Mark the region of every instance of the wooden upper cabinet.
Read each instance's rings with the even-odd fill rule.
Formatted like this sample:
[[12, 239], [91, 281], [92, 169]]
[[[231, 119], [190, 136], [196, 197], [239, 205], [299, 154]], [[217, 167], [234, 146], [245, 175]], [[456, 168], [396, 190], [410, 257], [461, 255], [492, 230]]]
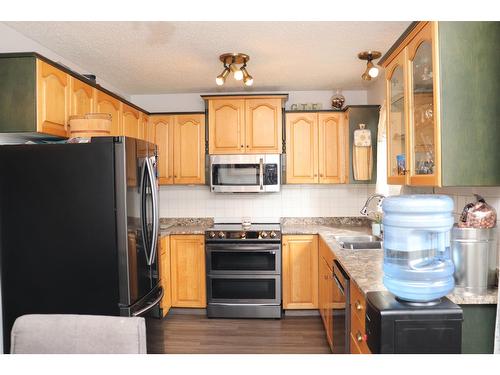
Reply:
[[149, 121], [149, 116], [144, 113], [140, 113], [139, 127], [138, 136], [139, 139], [147, 141], [147, 132]]
[[208, 110], [209, 116], [209, 154], [236, 154], [244, 152], [245, 146], [245, 136], [244, 125], [245, 118], [244, 114], [245, 108], [245, 101], [242, 99], [221, 99], [217, 100], [209, 100], [209, 106]]
[[148, 121], [145, 125], [145, 130], [144, 128], [145, 136], [145, 140], [151, 143], [157, 143], [156, 140], [156, 135], [155, 126], [153, 120], [154, 117], [152, 116], [150, 117], [149, 117]]
[[388, 156], [387, 160], [388, 184], [398, 184], [403, 185], [406, 181], [406, 172], [408, 165], [406, 144], [408, 127], [407, 118], [407, 86], [405, 82], [406, 73], [405, 62], [405, 56], [404, 52], [390, 64], [386, 69], [387, 134], [387, 152]]
[[344, 113], [319, 113], [318, 117], [319, 133], [319, 183], [345, 183], [346, 180], [345, 165], [344, 161], [346, 157], [346, 144], [345, 117]]
[[97, 90], [96, 101], [96, 113], [109, 113], [112, 117], [112, 121], [111, 136], [119, 136], [123, 134], [122, 126], [121, 113], [121, 108], [122, 104], [119, 100], [101, 91]]
[[409, 179], [410, 185], [419, 186], [436, 186], [440, 184], [441, 151], [438, 147], [440, 143], [440, 118], [435, 101], [436, 97], [435, 88], [438, 84], [435, 72], [437, 68], [432, 35], [433, 23], [427, 23], [409, 44], [407, 53], [408, 95], [409, 109], [408, 113], [409, 123], [409, 161], [410, 165], [409, 172]]
[[283, 280], [283, 309], [318, 309], [318, 235], [293, 235], [283, 237], [283, 268], [282, 272]]
[[132, 107], [122, 103], [122, 135], [134, 138], [139, 139], [139, 130], [140, 112]]
[[77, 115], [81, 116], [90, 113], [94, 112], [95, 97], [94, 94], [95, 89], [91, 86], [73, 77], [70, 77], [70, 82], [71, 86], [70, 93], [71, 104], [70, 105], [70, 115]]
[[174, 133], [174, 184], [204, 184], [205, 180], [205, 114], [190, 114], [188, 115], [179, 115], [175, 116]]
[[282, 114], [281, 99], [245, 99], [245, 117], [246, 115], [245, 126], [246, 130], [245, 145], [247, 153], [280, 153], [282, 144]]
[[316, 113], [289, 113], [286, 117], [286, 132], [287, 130], [286, 145], [287, 150], [286, 157], [286, 183], [318, 183], [318, 125]]
[[159, 184], [163, 185], [168, 184], [173, 184], [174, 181], [173, 176], [173, 148], [174, 126], [174, 116], [166, 115], [151, 115], [150, 129], [155, 131], [155, 143], [157, 144], [158, 158], [158, 172]]
[[36, 83], [37, 91], [37, 131], [43, 133], [64, 137], [67, 137], [67, 126], [70, 109], [70, 78], [68, 74], [41, 60], [36, 59], [37, 73], [37, 79]]
[[206, 281], [205, 260], [204, 239], [203, 235], [172, 235], [170, 238], [171, 262], [171, 294], [173, 307], [181, 307], [206, 308]]

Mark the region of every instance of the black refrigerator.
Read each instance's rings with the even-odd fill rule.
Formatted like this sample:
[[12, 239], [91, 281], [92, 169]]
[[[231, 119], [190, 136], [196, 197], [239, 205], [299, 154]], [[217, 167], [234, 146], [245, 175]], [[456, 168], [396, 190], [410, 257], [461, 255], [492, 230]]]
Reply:
[[158, 261], [159, 217], [156, 146], [147, 142], [125, 137], [95, 137], [88, 143], [0, 145], [0, 284], [3, 349], [7, 354], [10, 346], [10, 332], [16, 317], [31, 313], [112, 315], [117, 316], [159, 316], [159, 303], [164, 292], [159, 284]]

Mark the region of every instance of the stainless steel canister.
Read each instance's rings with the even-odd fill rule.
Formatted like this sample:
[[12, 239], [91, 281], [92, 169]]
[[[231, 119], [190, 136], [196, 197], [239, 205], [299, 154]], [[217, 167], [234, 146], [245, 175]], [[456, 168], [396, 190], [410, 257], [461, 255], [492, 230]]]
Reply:
[[497, 264], [498, 260], [497, 227], [486, 229], [464, 228], [459, 228], [455, 225], [452, 230], [451, 237], [452, 256], [455, 267], [455, 271], [454, 275], [456, 286], [464, 289], [473, 293], [484, 293], [489, 287], [493, 287], [497, 282]]

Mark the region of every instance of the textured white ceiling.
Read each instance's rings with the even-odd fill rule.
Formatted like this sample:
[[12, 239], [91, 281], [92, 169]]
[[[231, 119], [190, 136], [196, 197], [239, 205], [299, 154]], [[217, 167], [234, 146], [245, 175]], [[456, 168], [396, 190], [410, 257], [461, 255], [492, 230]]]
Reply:
[[224, 52], [242, 52], [250, 55], [248, 70], [254, 78], [253, 91], [321, 90], [339, 88], [346, 89], [367, 89], [370, 84], [360, 79], [365, 66], [357, 57], [358, 52], [371, 49], [385, 53], [408, 26], [410, 22], [6, 22], [9, 26], [66, 58], [86, 68], [98, 77], [111, 83], [128, 95], [189, 92], [241, 91], [242, 83], [236, 81], [230, 76], [221, 90], [215, 85], [215, 78], [223, 68], [217, 57]]

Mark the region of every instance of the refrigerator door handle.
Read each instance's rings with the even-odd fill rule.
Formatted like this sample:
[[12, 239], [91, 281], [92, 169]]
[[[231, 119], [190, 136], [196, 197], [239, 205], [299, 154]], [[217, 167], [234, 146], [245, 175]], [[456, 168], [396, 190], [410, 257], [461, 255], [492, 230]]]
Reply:
[[160, 295], [154, 300], [150, 303], [147, 304], [147, 306], [133, 313], [132, 314], [133, 317], [136, 317], [141, 315], [148, 311], [158, 304], [160, 302], [164, 295], [164, 291], [163, 288], [160, 287]]
[[146, 212], [145, 213], [146, 208], [145, 204], [146, 198], [146, 185], [145, 183], [147, 170], [148, 168], [147, 163], [147, 159], [145, 159], [141, 170], [140, 185], [140, 214], [141, 228], [142, 232], [141, 237], [144, 251], [147, 263], [149, 264], [149, 261], [147, 251], [148, 246], [147, 245], [147, 241], [146, 237], [147, 233]]
[[150, 158], [147, 158], [148, 172], [150, 181], [152, 197], [153, 205], [153, 233], [152, 235], [150, 257], [147, 265], [152, 265], [156, 258], [156, 254], [158, 242], [159, 226], [159, 218], [158, 195], [156, 179], [153, 164]]

